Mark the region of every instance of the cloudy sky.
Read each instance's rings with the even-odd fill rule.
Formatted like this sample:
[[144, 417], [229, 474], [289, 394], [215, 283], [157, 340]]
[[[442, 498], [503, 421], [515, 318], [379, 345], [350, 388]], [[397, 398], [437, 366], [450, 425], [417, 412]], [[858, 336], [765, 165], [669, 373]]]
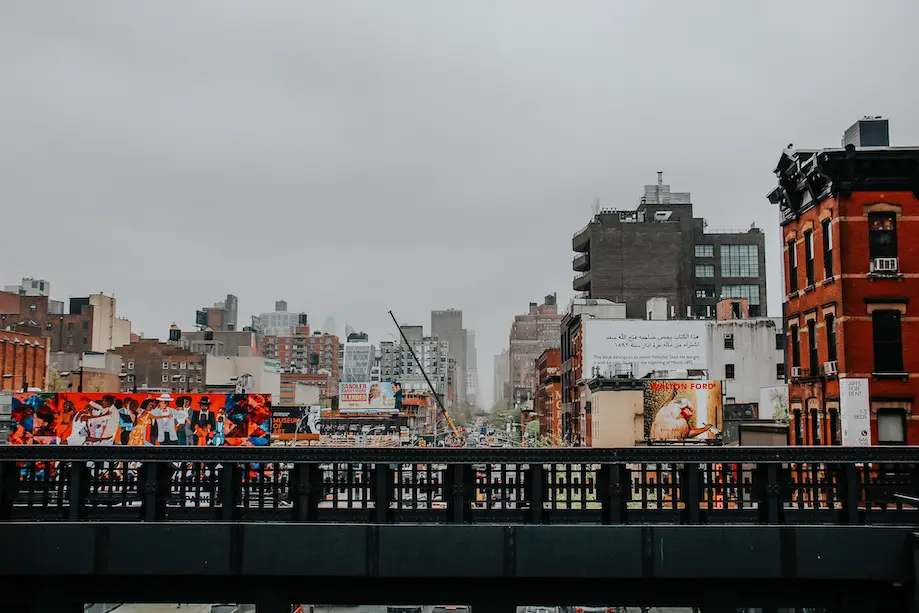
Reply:
[[191, 328], [195, 310], [235, 292], [243, 320], [283, 299], [319, 326], [330, 316], [384, 340], [394, 331], [386, 311], [393, 309], [402, 322], [430, 324], [430, 309], [463, 308], [465, 325], [477, 331], [481, 385], [491, 397], [492, 355], [505, 346], [512, 316], [547, 293], [556, 292], [564, 305], [572, 294], [570, 236], [587, 222], [595, 196], [604, 206], [631, 207], [660, 169], [675, 191], [691, 191], [696, 208], [713, 227], [767, 228], [772, 314], [780, 313], [777, 214], [764, 198], [774, 181], [771, 171], [783, 146], [838, 146], [843, 129], [865, 113], [890, 116], [893, 145], [919, 144], [919, 117], [916, 112], [919, 3], [912, 0], [794, 0], [769, 2], [556, 0], [371, 1], [47, 2], [5, 0], [0, 5], [0, 220], [0, 285], [31, 275], [51, 281], [55, 299], [101, 291], [117, 296], [119, 312], [147, 336], [162, 336], [173, 321]]

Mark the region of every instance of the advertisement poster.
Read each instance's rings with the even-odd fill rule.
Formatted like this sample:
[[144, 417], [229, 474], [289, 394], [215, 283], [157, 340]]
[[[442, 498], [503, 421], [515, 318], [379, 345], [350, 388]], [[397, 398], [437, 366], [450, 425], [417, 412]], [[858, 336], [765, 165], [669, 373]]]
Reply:
[[176, 445], [181, 446], [260, 446], [269, 444], [271, 409], [271, 395], [251, 394], [192, 394], [172, 395], [168, 393], [61, 393], [57, 394], [17, 394], [13, 396], [9, 444], [21, 444], [101, 446], [121, 445], [130, 446]]
[[319, 440], [320, 436], [322, 423], [320, 406], [310, 406], [308, 407], [281, 407], [272, 409], [271, 430], [271, 437], [273, 441], [311, 440]]
[[721, 381], [697, 380], [655, 380], [644, 383], [644, 425], [646, 440], [650, 442], [691, 442], [719, 440], [721, 436], [723, 414]]
[[789, 417], [788, 385], [773, 386], [760, 388], [760, 395], [758, 411], [758, 419], [773, 420], [782, 423], [788, 423]]
[[587, 378], [597, 371], [601, 375], [614, 374], [624, 368], [629, 368], [634, 378], [641, 378], [656, 370], [703, 370], [708, 368], [707, 359], [708, 340], [706, 322], [673, 320], [663, 321], [588, 319], [582, 322], [583, 334], [583, 362], [582, 371]]
[[339, 412], [344, 413], [351, 412], [374, 413], [398, 412], [402, 407], [402, 389], [399, 383], [391, 382], [348, 382], [339, 384]]
[[869, 391], [869, 381], [865, 378], [840, 378], [839, 382], [840, 390], [840, 399], [839, 403], [842, 433], [842, 446], [866, 447], [871, 445], [871, 439]]

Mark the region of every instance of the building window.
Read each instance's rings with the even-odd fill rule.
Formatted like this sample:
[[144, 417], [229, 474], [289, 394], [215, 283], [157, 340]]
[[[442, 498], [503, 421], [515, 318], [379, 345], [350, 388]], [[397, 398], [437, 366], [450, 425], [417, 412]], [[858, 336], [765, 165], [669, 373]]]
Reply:
[[795, 434], [795, 445], [805, 445], [804, 434], [804, 427], [802, 411], [799, 409], [794, 410]]
[[133, 370], [134, 368], [134, 363], [133, 361], [129, 361], [127, 364], [127, 369], [129, 370]]
[[833, 265], [832, 236], [831, 219], [825, 219], [822, 223], [823, 247], [824, 273], [824, 278], [829, 279], [833, 277]]
[[817, 376], [819, 372], [819, 364], [817, 348], [816, 327], [816, 321], [813, 319], [807, 322], [809, 363], [809, 376]]
[[68, 346], [72, 346], [73, 344], [73, 338], [72, 336], [68, 336], [67, 340], [67, 344]]
[[725, 379], [734, 379], [735, 375], [735, 364], [725, 364]]
[[714, 245], [697, 244], [695, 247], [695, 257], [700, 258], [709, 258], [714, 257]]
[[696, 286], [696, 299], [706, 299], [715, 298], [716, 294], [716, 290], [715, 286], [708, 285]]
[[175, 369], [174, 370], [178, 369], [178, 363], [176, 362], [172, 362], [171, 365], [171, 369]]
[[696, 305], [694, 308], [694, 313], [696, 317], [701, 318], [709, 318], [713, 316], [713, 305]]
[[780, 380], [785, 380], [785, 363], [776, 363], [776, 378]]
[[800, 348], [799, 327], [795, 324], [790, 327], [792, 358], [792, 368], [800, 368]]
[[810, 410], [811, 434], [812, 445], [821, 445], [822, 441], [820, 425], [820, 420], [818, 410], [815, 408]]
[[723, 339], [724, 349], [729, 349], [734, 350], [734, 338], [733, 334], [725, 334]]
[[814, 285], [814, 255], [813, 232], [809, 231], [804, 233], [805, 239], [805, 264], [807, 287]]
[[835, 316], [827, 314], [824, 318], [826, 331], [827, 353], [827, 361], [837, 361], [836, 342]]
[[180, 376], [179, 380], [181, 383], [185, 383], [186, 381], [186, 376], [182, 375], [184, 376]]
[[872, 213], [868, 215], [869, 227], [869, 255], [872, 260], [878, 258], [893, 258], [897, 257], [897, 242], [896, 219], [895, 214], [891, 213]]
[[797, 277], [797, 269], [796, 248], [794, 240], [787, 242], [789, 269], [788, 281], [789, 279], [789, 293], [796, 292], [798, 288]]
[[758, 316], [761, 304], [760, 289], [760, 285], [723, 285], [721, 289], [721, 300], [730, 299], [746, 299], [750, 308], [750, 316]]
[[906, 413], [903, 409], [893, 408], [882, 408], [877, 411], [878, 444], [883, 445], [902, 445], [906, 443]]
[[699, 278], [709, 278], [714, 277], [714, 265], [704, 264], [706, 265], [695, 265], [695, 276]]
[[874, 350], [874, 372], [881, 373], [899, 373], [904, 371], [901, 329], [901, 313], [896, 310], [875, 310], [872, 314], [873, 342]]
[[165, 361], [162, 364], [162, 369], [164, 370], [168, 370], [169, 368], [169, 362]]
[[785, 346], [785, 334], [780, 332], [775, 334], [775, 350], [784, 350]]
[[758, 245], [721, 245], [720, 249], [721, 259], [721, 277], [759, 277]]
[[841, 445], [841, 434], [839, 414], [838, 410], [832, 408], [829, 412], [830, 444], [838, 446]]
[[169, 380], [168, 375], [162, 375], [161, 380], [163, 383], [167, 383]]
[[185, 370], [187, 367], [187, 363], [185, 362], [180, 362], [180, 364], [179, 368], [183, 370]]

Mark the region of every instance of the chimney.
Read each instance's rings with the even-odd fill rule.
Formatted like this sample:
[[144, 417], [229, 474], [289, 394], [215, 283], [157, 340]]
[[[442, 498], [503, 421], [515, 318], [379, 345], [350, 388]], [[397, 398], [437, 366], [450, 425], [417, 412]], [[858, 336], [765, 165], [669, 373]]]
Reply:
[[658, 178], [658, 190], [659, 194], [662, 190], [663, 184], [663, 180], [662, 176], [663, 174], [662, 170], [657, 172]]

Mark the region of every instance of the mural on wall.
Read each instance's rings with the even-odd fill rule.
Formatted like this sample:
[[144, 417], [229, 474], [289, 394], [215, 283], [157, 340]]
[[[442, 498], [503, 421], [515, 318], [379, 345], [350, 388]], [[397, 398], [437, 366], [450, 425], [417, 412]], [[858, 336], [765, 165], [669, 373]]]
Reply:
[[723, 416], [721, 381], [689, 380], [655, 380], [644, 383], [644, 423], [646, 440], [650, 442], [683, 442], [712, 441], [720, 439]]
[[260, 394], [187, 394], [174, 396], [168, 393], [73, 393], [41, 394], [24, 393], [13, 395], [9, 444], [109, 446], [113, 445], [136, 446], [166, 445], [191, 446], [262, 446], [270, 443], [271, 396]]

